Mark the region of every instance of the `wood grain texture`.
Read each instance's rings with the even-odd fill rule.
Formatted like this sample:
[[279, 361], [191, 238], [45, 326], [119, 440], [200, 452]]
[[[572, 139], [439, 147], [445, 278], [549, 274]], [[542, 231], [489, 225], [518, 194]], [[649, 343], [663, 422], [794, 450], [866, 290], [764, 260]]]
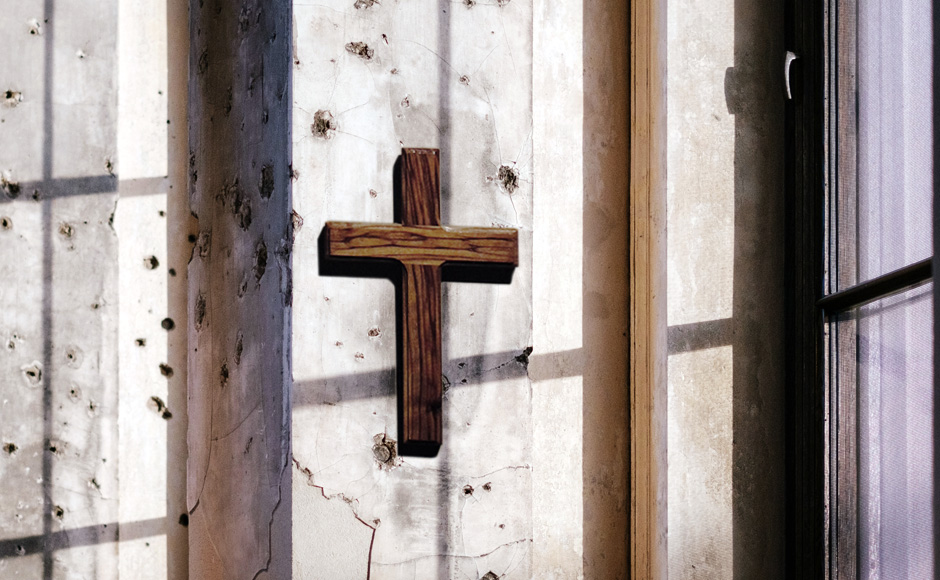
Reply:
[[404, 397], [402, 435], [403, 443], [409, 446], [441, 445], [442, 439], [442, 405], [441, 302], [441, 272], [439, 267], [405, 264], [402, 280], [402, 327], [404, 351], [401, 358], [403, 384], [401, 388]]
[[393, 260], [402, 264], [399, 294], [399, 315], [401, 418], [400, 449], [403, 454], [435, 455], [442, 442], [441, 267], [446, 263], [455, 263], [503, 266], [518, 266], [518, 232], [514, 228], [446, 227], [440, 225], [439, 152], [434, 149], [403, 149], [401, 169], [401, 224], [382, 224], [347, 222], [327, 222], [324, 229], [326, 258], [378, 259]]
[[516, 229], [494, 228], [413, 226], [343, 222], [326, 222], [329, 256], [345, 257], [394, 259], [403, 263], [432, 265], [447, 262], [468, 262], [518, 265], [518, 233]]

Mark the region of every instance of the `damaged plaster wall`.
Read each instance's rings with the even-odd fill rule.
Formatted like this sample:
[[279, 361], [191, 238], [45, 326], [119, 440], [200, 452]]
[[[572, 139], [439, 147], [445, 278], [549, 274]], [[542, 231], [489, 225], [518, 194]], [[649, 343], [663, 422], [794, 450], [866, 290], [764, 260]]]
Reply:
[[[332, 0], [316, 4], [294, 3], [294, 138], [295, 282], [293, 443], [294, 475], [308, 490], [295, 496], [294, 577], [324, 579], [323, 564], [337, 571], [332, 577], [356, 577], [366, 564], [372, 578], [528, 578], [537, 576], [532, 558], [532, 385], [526, 373], [532, 346], [531, 258], [533, 178], [532, 51], [532, 5], [523, 1], [473, 2]], [[393, 221], [392, 167], [403, 146], [441, 148], [442, 223], [519, 228], [520, 264], [510, 285], [444, 283], [443, 300], [444, 443], [436, 458], [397, 457], [396, 371], [394, 288], [388, 280], [318, 276], [317, 238], [325, 220]], [[322, 529], [348, 530], [350, 544], [338, 553], [316, 533], [310, 518]]]
[[117, 347], [118, 325], [118, 244], [112, 222], [117, 196], [116, 160], [117, 2], [54, 3], [36, 0], [5, 5], [0, 34], [16, 50], [5, 50], [0, 58], [0, 173], [0, 346], [0, 484], [5, 506], [0, 512], [0, 575], [4, 578], [116, 578], [119, 493]]
[[784, 169], [783, 1], [672, 0], [668, 4], [668, 166], [667, 171], [668, 237], [668, 348], [669, 415], [668, 546], [670, 578], [783, 578], [784, 568], [784, 364], [783, 275], [784, 224], [783, 201]]
[[291, 549], [290, 414], [291, 221], [290, 216], [290, 2], [194, 0], [190, 4], [189, 182], [190, 208], [199, 225], [189, 269], [189, 432], [188, 495], [191, 577], [210, 580], [289, 578]]
[[0, 56], [0, 79], [5, 97], [0, 106], [0, 338], [0, 486], [8, 506], [0, 516], [0, 578], [119, 578], [174, 580], [186, 578], [185, 463], [185, 342], [172, 324], [185, 325], [188, 206], [180, 216], [179, 196], [169, 197], [174, 187], [184, 197], [185, 170], [169, 171], [170, 159], [185, 157], [187, 147], [173, 145], [186, 110], [180, 110], [180, 79], [168, 77], [168, 61], [187, 51], [167, 31], [167, 19], [182, 16], [175, 1], [151, 0], [132, 2], [21, 2], [5, 8], [0, 31], [13, 49]]

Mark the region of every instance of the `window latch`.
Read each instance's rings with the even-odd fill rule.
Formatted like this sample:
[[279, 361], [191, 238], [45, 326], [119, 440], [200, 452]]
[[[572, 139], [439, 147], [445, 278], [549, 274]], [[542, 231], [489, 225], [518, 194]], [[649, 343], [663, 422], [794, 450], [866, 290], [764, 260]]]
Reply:
[[784, 76], [785, 84], [787, 95], [787, 100], [792, 100], [791, 86], [790, 81], [790, 74], [791, 66], [793, 61], [799, 58], [795, 53], [791, 51], [787, 51], [786, 55], [785, 64]]

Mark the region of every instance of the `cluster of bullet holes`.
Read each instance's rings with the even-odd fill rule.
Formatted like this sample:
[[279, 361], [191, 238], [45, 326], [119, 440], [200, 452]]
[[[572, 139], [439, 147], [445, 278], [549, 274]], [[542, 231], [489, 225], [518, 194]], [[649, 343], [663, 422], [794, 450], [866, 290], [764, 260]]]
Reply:
[[499, 167], [497, 177], [500, 184], [507, 193], [511, 194], [518, 188], [519, 182], [519, 174], [517, 169], [512, 165], [504, 164]]
[[336, 130], [336, 126], [334, 122], [334, 116], [329, 110], [317, 110], [314, 115], [314, 121], [311, 127], [312, 134], [316, 137], [324, 139], [330, 139]]
[[151, 396], [147, 404], [150, 409], [159, 415], [165, 420], [171, 419], [173, 415], [161, 398], [157, 396]]
[[12, 219], [3, 215], [0, 219], [0, 229], [7, 230], [12, 229], [13, 225]]
[[379, 467], [383, 469], [391, 469], [402, 464], [397, 451], [397, 442], [393, 439], [389, 438], [386, 433], [379, 433], [373, 437], [373, 446], [372, 450], [374, 459], [378, 462]]
[[23, 97], [22, 92], [9, 89], [4, 92], [4, 100], [5, 104], [9, 107], [15, 107], [23, 101]]

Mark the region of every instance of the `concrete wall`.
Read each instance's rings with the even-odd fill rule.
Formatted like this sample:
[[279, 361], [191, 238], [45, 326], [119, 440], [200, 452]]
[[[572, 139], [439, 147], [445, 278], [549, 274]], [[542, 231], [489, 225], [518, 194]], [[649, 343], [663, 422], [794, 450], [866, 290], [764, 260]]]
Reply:
[[[626, 296], [626, 11], [617, 2], [583, 8], [580, 3], [522, 2], [427, 2], [332, 2], [294, 5], [294, 384], [293, 423], [294, 577], [449, 578], [625, 578], [627, 545]], [[510, 285], [444, 284], [444, 444], [436, 458], [389, 457], [389, 447], [397, 437], [394, 288], [388, 280], [320, 275], [316, 242], [325, 220], [392, 221], [393, 165], [403, 146], [441, 148], [443, 223], [514, 227], [520, 229], [521, 261]]]
[[0, 166], [3, 176], [0, 210], [0, 332], [3, 348], [0, 352], [0, 484], [7, 507], [0, 516], [0, 576], [7, 578], [186, 578], [186, 535], [183, 489], [185, 473], [185, 342], [166, 320], [185, 326], [185, 268], [187, 218], [174, 211], [174, 188], [182, 194], [185, 173], [168, 168], [184, 149], [173, 146], [180, 120], [179, 81], [186, 77], [169, 78], [168, 65], [181, 46], [167, 31], [167, 20], [180, 13], [164, 2], [57, 3], [33, 1], [10, 6], [0, 21], [3, 35], [14, 48], [0, 57], [0, 83], [8, 97], [0, 107]]
[[708, 1], [668, 1], [667, 110], [668, 139], [667, 196], [668, 209], [669, 471], [669, 576], [679, 578], [781, 578], [784, 570], [783, 321], [783, 130], [785, 90], [783, 83], [783, 2]]

